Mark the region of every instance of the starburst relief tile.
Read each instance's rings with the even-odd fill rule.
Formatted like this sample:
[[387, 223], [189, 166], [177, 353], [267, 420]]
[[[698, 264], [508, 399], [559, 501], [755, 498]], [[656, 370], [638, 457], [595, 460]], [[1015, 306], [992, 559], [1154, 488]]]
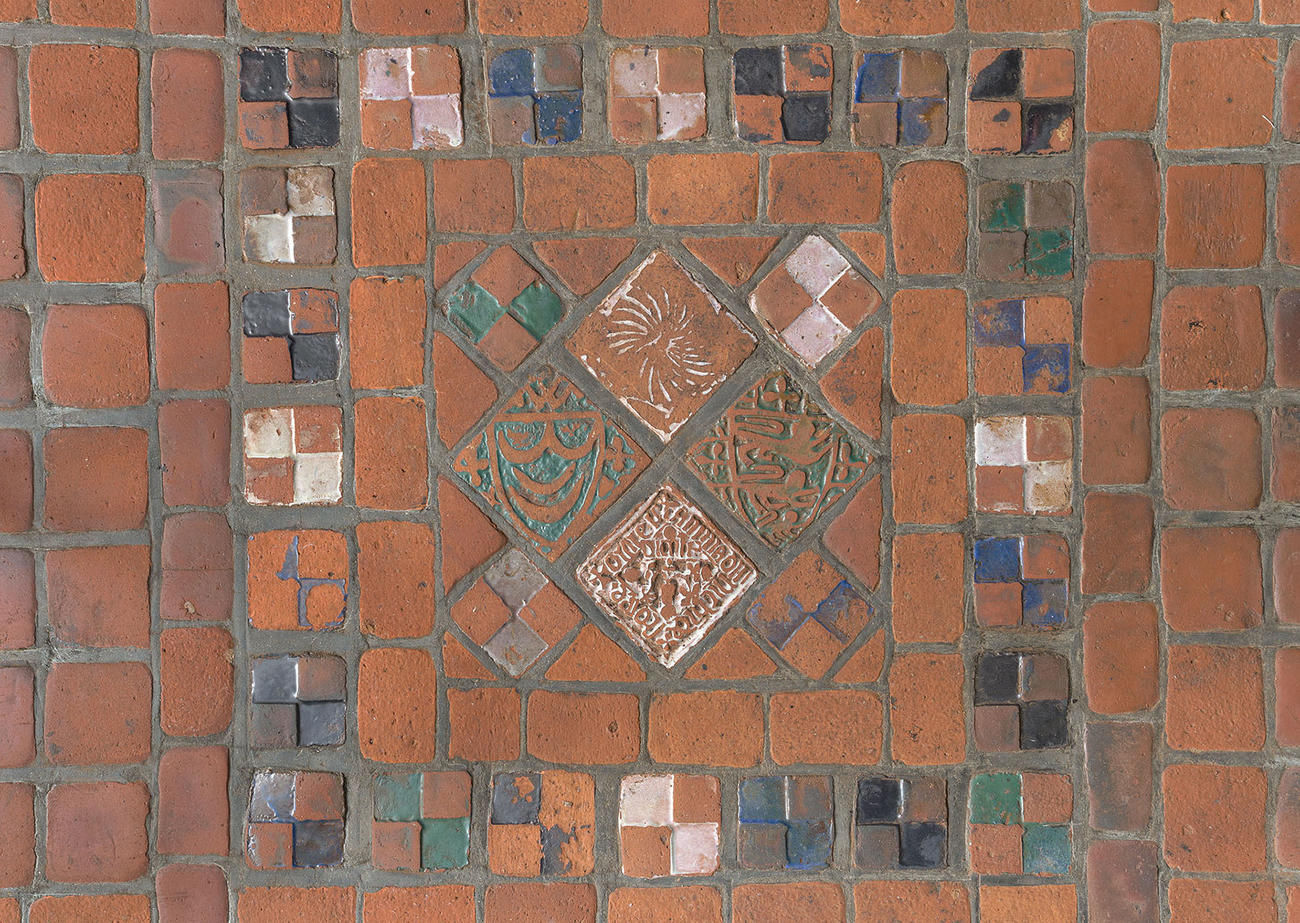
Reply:
[[558, 558], [579, 534], [621, 494], [648, 463], [647, 455], [570, 381], [550, 367], [543, 367], [479, 432], [455, 460], [455, 472], [552, 561]]
[[691, 650], [756, 580], [756, 568], [726, 534], [674, 486], [666, 483], [631, 513], [593, 551], [577, 572], [579, 581], [600, 607], [648, 655], [669, 669]]
[[709, 434], [693, 446], [686, 455], [687, 464], [719, 498], [767, 544], [778, 549], [789, 545], [863, 477], [871, 458], [851, 441], [847, 432], [784, 372], [777, 369], [759, 381], [728, 409]]
[[667, 439], [698, 410], [754, 348], [754, 337], [693, 277], [667, 252], [655, 251], [585, 319], [567, 344], [570, 351], [634, 414], [663, 439]]

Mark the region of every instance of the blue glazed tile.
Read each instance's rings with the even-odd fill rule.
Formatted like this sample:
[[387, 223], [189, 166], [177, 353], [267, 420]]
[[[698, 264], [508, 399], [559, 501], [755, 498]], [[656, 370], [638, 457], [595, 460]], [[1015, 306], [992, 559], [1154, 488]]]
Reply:
[[858, 825], [896, 822], [899, 817], [902, 804], [902, 781], [898, 779], [884, 778], [868, 778], [859, 780], [857, 795], [855, 821]]
[[1024, 581], [1022, 587], [1022, 597], [1024, 622], [1035, 627], [1054, 627], [1064, 624], [1066, 617], [1067, 588], [1064, 580], [1043, 580], [1041, 581]]
[[500, 52], [492, 59], [489, 68], [489, 96], [494, 97], [531, 95], [534, 91], [533, 52], [529, 49], [511, 49]]
[[1047, 389], [1059, 393], [1068, 393], [1070, 388], [1070, 348], [1068, 344], [1048, 344], [1025, 347], [1022, 361], [1023, 377], [1023, 385], [1026, 391], [1039, 388], [1045, 384]]
[[339, 701], [332, 702], [301, 702], [298, 707], [298, 745], [306, 747], [313, 746], [337, 746], [344, 742], [345, 735], [346, 703]]
[[779, 822], [784, 820], [786, 816], [784, 777], [779, 776], [743, 779], [739, 789], [739, 818], [741, 822]]
[[974, 547], [974, 578], [976, 583], [1006, 583], [1018, 581], [1021, 575], [1020, 539], [1012, 537], [993, 537], [976, 540]]
[[1071, 865], [1071, 842], [1069, 826], [1032, 823], [1025, 823], [1022, 840], [1024, 874], [1050, 875], [1059, 875], [1068, 873]]
[[492, 802], [491, 822], [495, 824], [534, 824], [538, 822], [541, 789], [539, 772], [517, 776], [506, 773], [497, 775], [494, 780]]
[[833, 825], [830, 820], [805, 822], [789, 822], [786, 839], [787, 849], [787, 868], [803, 870], [823, 868], [829, 865], [831, 855], [833, 838]]
[[295, 868], [309, 868], [333, 866], [342, 863], [345, 825], [341, 819], [327, 821], [298, 821], [293, 824], [293, 863]]
[[947, 833], [945, 825], [927, 822], [920, 823], [904, 823], [901, 827], [899, 862], [901, 867], [922, 868], [937, 868], [946, 865], [946, 847]]
[[828, 776], [792, 776], [787, 779], [787, 815], [790, 820], [797, 821], [830, 820], [833, 815], [832, 779]]
[[1024, 302], [1020, 300], [989, 302], [978, 305], [976, 311], [974, 336], [975, 346], [994, 346], [1019, 347], [1023, 345], [1023, 328]]
[[890, 53], [866, 53], [856, 75], [854, 96], [855, 102], [880, 101], [891, 101], [898, 98], [900, 85], [901, 55], [896, 52]]
[[[946, 100], [930, 98], [906, 98], [899, 102], [899, 144], [903, 146], [924, 146], [935, 133], [934, 114], [937, 108], [946, 106]], [[946, 123], [943, 133], [946, 137]], [[946, 110], [944, 116], [946, 121]]]
[[569, 93], [548, 93], [537, 96], [535, 100], [537, 141], [542, 143], [551, 144], [576, 141], [582, 136], [582, 95], [579, 91]]

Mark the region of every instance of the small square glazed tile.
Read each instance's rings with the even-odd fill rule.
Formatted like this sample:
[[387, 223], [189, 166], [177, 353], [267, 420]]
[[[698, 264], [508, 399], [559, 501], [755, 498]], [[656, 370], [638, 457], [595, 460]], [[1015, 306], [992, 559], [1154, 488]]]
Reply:
[[337, 378], [339, 365], [338, 300], [335, 292], [317, 289], [291, 289], [287, 290], [248, 292], [241, 300], [242, 343], [241, 356], [244, 379], [250, 383], [280, 383], [329, 381]]
[[828, 776], [778, 776], [742, 777], [738, 791], [738, 857], [741, 868], [756, 870], [812, 870], [828, 868], [831, 864], [834, 839], [834, 813], [833, 780]]
[[256, 505], [336, 505], [342, 500], [342, 416], [340, 408], [323, 406], [260, 408], [246, 411], [243, 419], [244, 492], [247, 502]]
[[750, 296], [750, 308], [764, 326], [782, 346], [809, 368], [814, 368], [850, 335], [860, 322], [879, 308], [883, 300], [874, 285], [854, 269], [846, 258], [825, 238], [810, 234], [761, 281]]
[[469, 862], [472, 777], [462, 769], [436, 772], [382, 773], [374, 777], [374, 805], [372, 835], [372, 861], [376, 868], [394, 871], [439, 871], [466, 867]]
[[595, 792], [592, 776], [556, 770], [528, 773], [501, 773], [493, 776], [491, 810], [487, 831], [489, 868], [496, 874], [514, 877], [535, 878], [544, 876], [577, 877], [591, 874], [594, 869]]
[[615, 142], [630, 144], [698, 139], [705, 135], [707, 128], [706, 96], [703, 48], [691, 46], [655, 47], [618, 48], [611, 53], [609, 65], [609, 127]]
[[635, 878], [712, 875], [720, 866], [721, 819], [720, 789], [717, 777], [678, 774], [674, 775], [635, 775], [623, 777], [620, 788], [619, 809], [620, 854], [623, 874]]
[[987, 301], [975, 305], [973, 332], [976, 389], [979, 393], [989, 395], [1070, 393], [1074, 378], [1074, 326], [1071, 306], [1068, 300], [1053, 295], [1018, 299]]
[[364, 146], [380, 150], [445, 150], [459, 148], [465, 142], [461, 102], [461, 66], [458, 50], [452, 46], [429, 45], [424, 46], [365, 49], [359, 60], [361, 133]]
[[988, 154], [1048, 154], [1068, 151], [1072, 145], [1074, 130], [1074, 54], [1067, 48], [972, 49], [970, 60], [967, 99], [967, 140], [970, 151]]
[[566, 637], [582, 618], [580, 610], [519, 550], [513, 548], [501, 553], [451, 607], [451, 616], [472, 643], [478, 646], [506, 673], [516, 678], [524, 674], [540, 657]]
[[734, 52], [732, 66], [733, 101], [737, 136], [742, 140], [760, 143], [782, 142], [816, 144], [825, 141], [830, 132], [833, 70], [832, 50], [828, 44], [744, 47]]
[[948, 862], [948, 825], [947, 782], [941, 778], [923, 776], [900, 778], [879, 776], [859, 779], [854, 814], [854, 866], [862, 871], [885, 871], [903, 869], [931, 869], [947, 867]]
[[303, 166], [283, 168], [255, 167], [244, 170], [240, 179], [240, 205], [242, 220], [242, 249], [245, 262], [279, 264], [331, 265], [337, 257], [336, 205], [333, 188], [333, 170], [327, 167]]
[[1015, 628], [1058, 629], [1064, 626], [1068, 617], [1070, 572], [1068, 543], [1064, 536], [1046, 534], [977, 537], [974, 544], [974, 610], [977, 623], [984, 628]]
[[977, 510], [985, 512], [1067, 515], [1072, 509], [1073, 474], [1072, 469], [1073, 445], [1072, 423], [1068, 416], [994, 416], [977, 418], [975, 422], [975, 502]]
[[346, 668], [342, 658], [331, 655], [280, 655], [253, 659], [251, 667], [251, 699], [249, 726], [249, 745], [256, 749], [282, 749], [300, 747], [332, 747], [344, 744], [346, 717]]
[[[641, 650], [665, 667], [671, 667], [696, 646], [754, 582], [757, 570], [729, 537], [675, 486], [667, 483], [627, 516], [595, 548], [578, 570], [578, 580], [604, 613], [617, 623]], [[675, 588], [670, 597], [660, 589], [666, 582]]]
[[496, 366], [512, 372], [537, 346], [564, 316], [564, 306], [558, 294], [522, 256], [508, 244], [493, 251], [474, 271], [466, 281], [444, 296], [444, 307], [448, 317]]
[[978, 270], [980, 278], [996, 281], [1057, 281], [1071, 278], [1073, 274], [1074, 252], [1074, 187], [1067, 181], [1011, 181], [981, 183], [978, 194], [979, 224], [978, 253]]
[[919, 147], [942, 146], [947, 140], [948, 102], [948, 67], [943, 55], [936, 51], [907, 49], [895, 51], [861, 51], [856, 54], [850, 110], [853, 138], [856, 144], [868, 147]]
[[978, 874], [999, 874], [1053, 876], [1068, 874], [1072, 864], [1072, 839], [1073, 787], [1069, 776], [1034, 772], [996, 772], [975, 774], [970, 782], [969, 835], [972, 871]]
[[245, 839], [245, 854], [248, 865], [255, 869], [290, 869], [331, 867], [342, 865], [345, 841], [345, 801], [343, 776], [335, 773], [261, 770], [255, 773], [251, 788]]
[[521, 48], [499, 49], [487, 52], [487, 114], [489, 135], [493, 143], [511, 145], [555, 144], [578, 141], [583, 133], [582, 49], [579, 45], [558, 44]]
[[239, 58], [239, 94], [238, 111], [239, 133], [243, 146], [249, 150], [324, 148], [336, 146], [340, 135], [338, 60], [333, 52], [322, 50], [303, 50], [272, 47], [252, 47], [242, 49]]
[[1069, 742], [1068, 713], [1070, 686], [1068, 661], [1059, 654], [1040, 652], [983, 653], [976, 662], [974, 699], [976, 744], [982, 750], [990, 752], [1063, 748]]

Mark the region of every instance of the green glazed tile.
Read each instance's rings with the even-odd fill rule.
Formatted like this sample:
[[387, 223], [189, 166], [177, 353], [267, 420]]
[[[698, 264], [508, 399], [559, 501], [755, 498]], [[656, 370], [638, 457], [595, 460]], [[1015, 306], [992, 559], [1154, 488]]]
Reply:
[[483, 338], [497, 321], [504, 315], [505, 311], [495, 297], [475, 282], [469, 281], [454, 293], [448, 303], [448, 312], [450, 319], [477, 343]]
[[1041, 277], [1059, 277], [1069, 275], [1072, 270], [1072, 232], [1069, 228], [1032, 230], [1027, 233], [1026, 242], [1025, 271], [1027, 275]]
[[1018, 773], [991, 773], [976, 775], [971, 782], [970, 809], [970, 822], [978, 824], [1015, 824], [1021, 822], [1021, 779]]
[[1017, 183], [1011, 183], [1005, 185], [984, 210], [982, 230], [1023, 230], [1026, 225], [1026, 203], [1024, 185]]
[[421, 864], [424, 869], [447, 869], [465, 867], [468, 863], [469, 833], [469, 817], [444, 819], [424, 819], [420, 821], [421, 829]]
[[511, 303], [509, 310], [536, 339], [542, 340], [563, 315], [563, 305], [557, 294], [548, 286], [541, 282], [534, 282], [522, 291]]
[[1024, 827], [1022, 842], [1024, 873], [1029, 874], [1059, 875], [1068, 873], [1071, 863], [1071, 844], [1069, 827], [1065, 825], [1053, 825], [1033, 823], [1026, 823]]
[[374, 790], [375, 808], [375, 819], [382, 821], [415, 821], [420, 819], [421, 805], [421, 776], [418, 772], [410, 774], [383, 774], [376, 777]]

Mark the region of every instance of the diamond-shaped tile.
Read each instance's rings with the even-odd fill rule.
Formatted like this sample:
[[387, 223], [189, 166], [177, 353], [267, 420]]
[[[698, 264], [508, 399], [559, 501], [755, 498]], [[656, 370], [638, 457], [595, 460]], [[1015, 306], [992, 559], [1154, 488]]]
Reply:
[[851, 441], [846, 430], [822, 410], [786, 373], [778, 369], [761, 379], [727, 410], [708, 436], [694, 445], [685, 456], [688, 464], [718, 498], [751, 527], [757, 535], [774, 548], [783, 548], [805, 531], [819, 515], [863, 477], [870, 458]]
[[455, 472], [552, 561], [559, 557], [578, 535], [624, 491], [649, 461], [645, 453], [571, 382], [550, 367], [544, 367], [491, 419], [455, 460]]
[[483, 353], [501, 368], [511, 372], [530, 354], [564, 315], [563, 304], [559, 296], [512, 247], [502, 246], [493, 252], [466, 281], [446, 297], [445, 309], [450, 320], [474, 342]]
[[754, 339], [718, 301], [668, 253], [656, 250], [584, 320], [568, 343], [569, 350], [633, 413], [662, 438], [666, 440], [699, 409], [753, 349]]
[[750, 296], [750, 306], [757, 317], [781, 344], [807, 366], [814, 367], [841, 343], [860, 322], [880, 306], [882, 299], [875, 287], [851, 267], [847, 259], [827, 240], [817, 235], [810, 235], [767, 275]]
[[675, 487], [667, 483], [628, 515], [591, 554], [578, 570], [578, 579], [604, 613], [620, 625], [640, 648], [665, 667], [673, 667], [747, 590], [757, 576], [753, 565], [725, 533]]

